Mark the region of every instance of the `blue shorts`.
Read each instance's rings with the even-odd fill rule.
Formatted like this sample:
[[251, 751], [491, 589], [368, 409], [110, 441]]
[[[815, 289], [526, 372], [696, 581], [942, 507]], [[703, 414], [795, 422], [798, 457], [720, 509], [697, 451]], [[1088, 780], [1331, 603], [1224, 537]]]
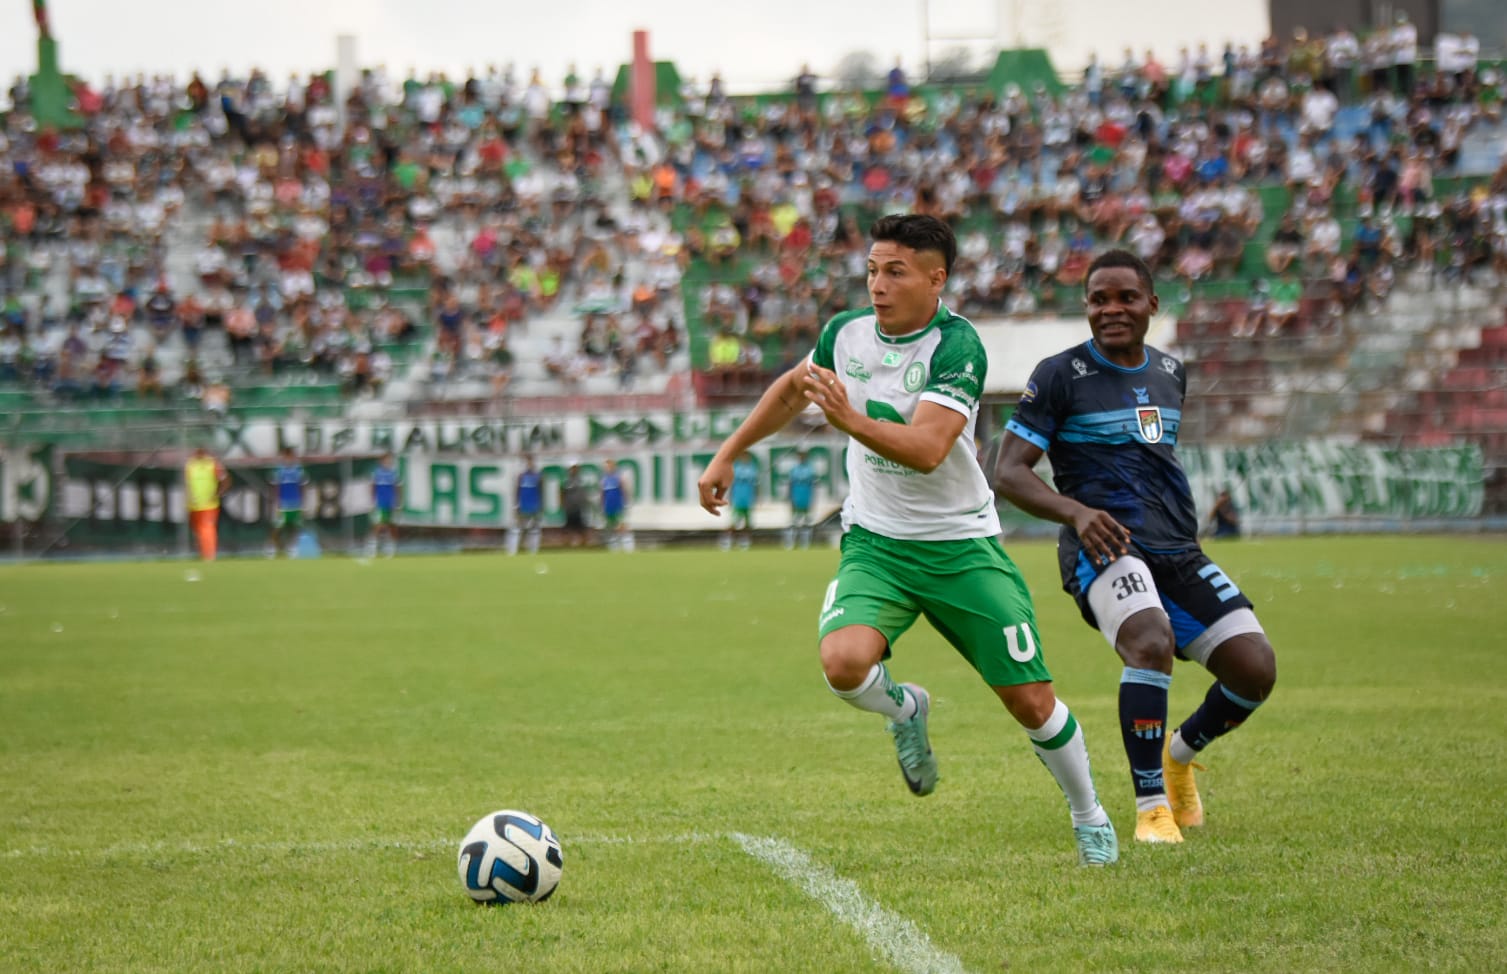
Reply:
[[1099, 566], [1084, 553], [1076, 537], [1064, 532], [1058, 544], [1059, 564], [1064, 590], [1074, 598], [1086, 623], [1112, 639], [1112, 630], [1118, 628], [1117, 621], [1098, 618], [1090, 599], [1090, 590], [1101, 575], [1110, 574], [1119, 590], [1111, 598], [1140, 602], [1148, 592], [1154, 594], [1171, 621], [1179, 657], [1191, 658], [1182, 652], [1219, 622], [1239, 610], [1253, 610], [1253, 604], [1234, 583], [1199, 547], [1173, 553], [1148, 551], [1133, 544], [1127, 558], [1140, 560], [1150, 572], [1150, 579], [1141, 579], [1137, 573], [1123, 574], [1124, 559]]

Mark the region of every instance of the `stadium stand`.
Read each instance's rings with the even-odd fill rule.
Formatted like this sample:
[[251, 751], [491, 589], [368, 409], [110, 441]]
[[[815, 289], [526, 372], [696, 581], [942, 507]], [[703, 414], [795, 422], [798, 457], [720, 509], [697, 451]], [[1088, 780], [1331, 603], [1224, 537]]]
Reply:
[[1412, 77], [1344, 58], [1346, 30], [1159, 63], [1130, 58], [1063, 87], [1036, 52], [1007, 52], [976, 82], [739, 96], [695, 84], [662, 62], [658, 132], [629, 121], [618, 90], [601, 75], [556, 87], [497, 71], [458, 82], [368, 72], [339, 100], [324, 73], [276, 86], [267, 78], [117, 79], [75, 87], [82, 130], [33, 131], [20, 81], [0, 132], [0, 224], [5, 232], [0, 377], [7, 426], [92, 429], [187, 413], [224, 417], [511, 411], [625, 395], [645, 403], [744, 400], [801, 353], [829, 314], [861, 302], [866, 224], [881, 211], [936, 212], [956, 225], [963, 248], [946, 299], [964, 313], [989, 319], [1074, 311], [1088, 256], [1112, 243], [1139, 251], [1156, 269], [1166, 309], [1178, 318], [1178, 349], [1196, 368], [1191, 434], [1228, 440], [1327, 433], [1425, 438], [1470, 432], [1502, 463], [1500, 293], [1507, 276], [1507, 175], [1501, 62], [1451, 63]]

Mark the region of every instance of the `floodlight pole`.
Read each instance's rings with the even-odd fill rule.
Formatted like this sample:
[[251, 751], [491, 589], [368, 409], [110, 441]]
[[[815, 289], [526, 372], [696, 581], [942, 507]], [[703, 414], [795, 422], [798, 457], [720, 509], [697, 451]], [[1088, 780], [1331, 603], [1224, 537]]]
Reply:
[[931, 60], [930, 56], [931, 44], [929, 0], [920, 0], [920, 7], [922, 26], [923, 52], [923, 70], [922, 81], [929, 83], [931, 75]]

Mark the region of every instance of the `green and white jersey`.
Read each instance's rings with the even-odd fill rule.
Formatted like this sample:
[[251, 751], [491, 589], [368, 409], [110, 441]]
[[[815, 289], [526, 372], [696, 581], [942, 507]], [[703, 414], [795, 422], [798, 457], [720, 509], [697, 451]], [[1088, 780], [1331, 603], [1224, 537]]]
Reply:
[[966, 425], [941, 465], [928, 475], [879, 456], [855, 439], [851, 439], [846, 464], [851, 489], [843, 509], [844, 528], [857, 524], [870, 532], [895, 539], [937, 541], [995, 536], [1001, 531], [992, 492], [975, 455], [974, 434], [987, 365], [985, 350], [972, 324], [939, 304], [937, 313], [924, 330], [898, 337], [882, 334], [872, 308], [838, 314], [827, 323], [810, 358], [816, 365], [833, 370], [842, 380], [853, 405], [873, 419], [908, 424], [922, 401], [933, 402], [967, 416]]

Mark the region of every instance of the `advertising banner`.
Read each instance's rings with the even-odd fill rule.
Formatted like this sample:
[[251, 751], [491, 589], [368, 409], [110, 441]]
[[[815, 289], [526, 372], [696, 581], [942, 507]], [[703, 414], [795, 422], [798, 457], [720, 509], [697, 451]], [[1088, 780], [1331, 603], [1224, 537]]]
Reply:
[[50, 509], [52, 494], [52, 447], [48, 445], [32, 445], [0, 449], [0, 522], [26, 521], [35, 522], [45, 519]]
[[1406, 448], [1318, 440], [1233, 447], [1210, 446], [1179, 448], [1179, 454], [1188, 473], [1201, 509], [1206, 509], [1220, 489], [1229, 488], [1247, 523], [1341, 520], [1398, 520], [1473, 518], [1481, 515], [1485, 485], [1484, 463], [1480, 447], [1470, 444], [1428, 448]]
[[[180, 526], [187, 522], [182, 465], [163, 463], [155, 454], [150, 462], [141, 463], [128, 454], [71, 453], [63, 459], [63, 481], [57, 513], [67, 524], [69, 537], [76, 543], [174, 544], [180, 537]], [[370, 459], [302, 460], [309, 483], [305, 491], [304, 510], [307, 524], [332, 537], [345, 529], [347, 518], [355, 519], [352, 528], [365, 531], [365, 517], [371, 510]], [[271, 484], [276, 462], [226, 461], [231, 486], [221, 501], [220, 534], [230, 544], [267, 540], [275, 507]]]

